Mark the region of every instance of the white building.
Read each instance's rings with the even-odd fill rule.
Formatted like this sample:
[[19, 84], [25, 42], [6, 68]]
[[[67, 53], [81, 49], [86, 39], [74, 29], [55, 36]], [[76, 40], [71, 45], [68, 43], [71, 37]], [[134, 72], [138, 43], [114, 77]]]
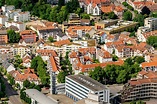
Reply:
[[2, 5], [2, 9], [3, 13], [7, 13], [7, 11], [15, 9], [16, 8], [12, 5], [6, 6], [8, 5], [4, 5], [3, 7]]
[[7, 20], [8, 22], [8, 17], [3, 15], [0, 15], [0, 24], [3, 24], [4, 25]]
[[157, 28], [157, 18], [155, 18], [149, 17], [151, 18], [146, 18], [144, 22], [144, 26], [147, 27], [148, 27], [152, 30], [156, 30]]
[[102, 84], [96, 81], [89, 77], [82, 75], [71, 75], [66, 77], [65, 88], [65, 92], [67, 96], [71, 98], [75, 101], [77, 101], [88, 97], [89, 93], [90, 94], [98, 95], [99, 99], [99, 101], [107, 103], [109, 103], [110, 96], [110, 92], [108, 88]]
[[20, 22], [29, 21], [30, 19], [30, 12], [26, 11], [28, 12], [21, 12], [17, 13], [14, 17], [14, 21], [16, 22]]
[[26, 29], [26, 27], [25, 23], [21, 22], [7, 22], [9, 21], [5, 22], [5, 27], [15, 26], [20, 30], [18, 31], [22, 31]]

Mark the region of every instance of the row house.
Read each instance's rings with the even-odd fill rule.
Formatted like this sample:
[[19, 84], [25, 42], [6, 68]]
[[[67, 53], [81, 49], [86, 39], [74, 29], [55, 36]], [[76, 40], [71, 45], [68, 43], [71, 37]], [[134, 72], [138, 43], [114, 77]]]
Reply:
[[65, 31], [67, 32], [65, 32], [69, 39], [74, 40], [78, 40], [78, 39], [86, 36], [86, 32], [87, 33], [91, 36], [93, 36], [95, 32], [95, 30], [90, 26], [71, 26]]
[[28, 68], [31, 67], [31, 62], [32, 58], [28, 53], [26, 54], [22, 57], [22, 64], [23, 66]]
[[102, 63], [112, 61], [112, 55], [107, 51], [103, 48], [99, 47], [97, 47], [96, 52], [96, 59], [98, 59], [100, 63]]
[[141, 70], [143, 71], [139, 72], [136, 79], [132, 79], [128, 81], [129, 82], [125, 84], [122, 91], [121, 92], [121, 98], [122, 102], [133, 101], [141, 99], [156, 98], [157, 98], [157, 94], [156, 90], [157, 84], [157, 72], [147, 71]]
[[147, 71], [157, 71], [157, 61], [154, 61], [150, 62], [145, 62], [141, 63], [141, 65], [139, 66], [143, 67], [141, 68]]
[[30, 48], [27, 46], [19, 45], [14, 45], [12, 48], [14, 57], [16, 55], [18, 55], [22, 58], [26, 53], [30, 53]]
[[57, 27], [52, 26], [50, 27], [46, 27], [38, 28], [37, 31], [36, 31], [39, 37], [39, 39], [44, 39], [42, 40], [48, 41], [49, 36], [50, 37], [54, 37], [52, 38], [57, 41], [62, 40], [68, 39], [68, 38], [64, 33], [63, 34], [61, 29]]
[[35, 43], [36, 41], [37, 35], [35, 31], [31, 30], [23, 30], [25, 31], [21, 31], [20, 34], [21, 38], [27, 43]]
[[73, 61], [72, 68], [75, 72], [75, 74], [78, 74], [82, 72], [86, 75], [88, 75], [88, 71], [89, 72], [94, 69], [94, 68], [99, 66], [103, 68], [107, 66], [108, 65], [123, 65], [124, 61], [120, 60], [113, 62], [112, 60], [111, 62], [99, 63], [85, 64], [85, 65], [81, 63], [82, 62], [78, 59], [77, 59]]
[[19, 71], [15, 70], [16, 71], [12, 71], [9, 73], [14, 79], [16, 84], [17, 82], [19, 84], [22, 89], [23, 87], [23, 82], [26, 80], [30, 81], [30, 82], [35, 84], [38, 85], [40, 84], [40, 80], [38, 76], [35, 74], [34, 69], [26, 68], [28, 69], [24, 69], [23, 72], [23, 73]]
[[0, 30], [0, 44], [8, 43], [8, 41], [7, 30]]

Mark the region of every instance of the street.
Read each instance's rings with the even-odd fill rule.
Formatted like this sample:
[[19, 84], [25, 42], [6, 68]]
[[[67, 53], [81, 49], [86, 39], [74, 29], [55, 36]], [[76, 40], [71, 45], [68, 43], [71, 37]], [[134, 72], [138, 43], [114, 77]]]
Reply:
[[22, 104], [22, 103], [18, 94], [7, 81], [2, 75], [1, 77], [5, 84], [6, 88], [6, 93], [8, 97], [11, 104]]

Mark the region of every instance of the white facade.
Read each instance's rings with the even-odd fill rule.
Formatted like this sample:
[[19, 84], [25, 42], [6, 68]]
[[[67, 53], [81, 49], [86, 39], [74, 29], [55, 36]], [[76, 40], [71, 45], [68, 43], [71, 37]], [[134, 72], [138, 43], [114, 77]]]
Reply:
[[6, 16], [2, 16], [4, 15], [0, 16], [0, 24], [3, 24], [4, 25], [7, 20], [8, 22], [8, 17]]
[[138, 41], [142, 42], [146, 42], [146, 39], [143, 35], [144, 33], [149, 32], [152, 30], [148, 27], [139, 27], [137, 31], [137, 37]]
[[87, 14], [98, 15], [102, 14], [101, 13], [101, 12], [100, 8], [96, 5], [93, 9], [92, 4], [91, 2], [89, 5], [88, 3], [87, 10]]
[[[109, 101], [110, 91], [106, 88], [105, 87], [105, 86], [94, 80], [86, 76], [82, 75], [72, 75], [74, 76], [70, 76], [66, 77], [65, 90], [66, 95], [71, 98], [75, 101], [82, 100], [80, 99], [88, 98], [89, 93], [96, 95], [100, 96], [99, 97], [99, 101], [101, 102], [104, 102], [109, 103]], [[97, 87], [97, 86], [99, 86], [98, 90]]]
[[8, 6], [4, 5], [3, 7], [2, 5], [2, 11], [5, 13], [10, 10], [12, 10], [16, 8], [12, 5]]
[[30, 19], [30, 12], [21, 12], [17, 13], [14, 17], [14, 21], [16, 22], [20, 22], [29, 21]]
[[26, 27], [25, 23], [19, 22], [5, 22], [5, 27], [15, 26], [20, 30], [18, 31], [22, 31], [26, 29]]
[[147, 27], [148, 27], [152, 30], [156, 30], [157, 28], [157, 18], [146, 18], [144, 22], [144, 26]]

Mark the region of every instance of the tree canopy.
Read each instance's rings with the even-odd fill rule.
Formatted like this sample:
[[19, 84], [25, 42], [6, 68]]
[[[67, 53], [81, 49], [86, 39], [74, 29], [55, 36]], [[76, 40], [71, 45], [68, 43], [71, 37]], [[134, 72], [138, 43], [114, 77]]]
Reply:
[[157, 36], [151, 36], [147, 38], [147, 44], [148, 44], [154, 47], [155, 48], [157, 48]]
[[127, 11], [123, 13], [123, 19], [126, 20], [131, 21], [132, 19], [132, 13], [129, 11]]
[[15, 33], [15, 31], [13, 30], [8, 30], [7, 33], [9, 41], [9, 43], [18, 43], [20, 39], [20, 37], [19, 33]]

